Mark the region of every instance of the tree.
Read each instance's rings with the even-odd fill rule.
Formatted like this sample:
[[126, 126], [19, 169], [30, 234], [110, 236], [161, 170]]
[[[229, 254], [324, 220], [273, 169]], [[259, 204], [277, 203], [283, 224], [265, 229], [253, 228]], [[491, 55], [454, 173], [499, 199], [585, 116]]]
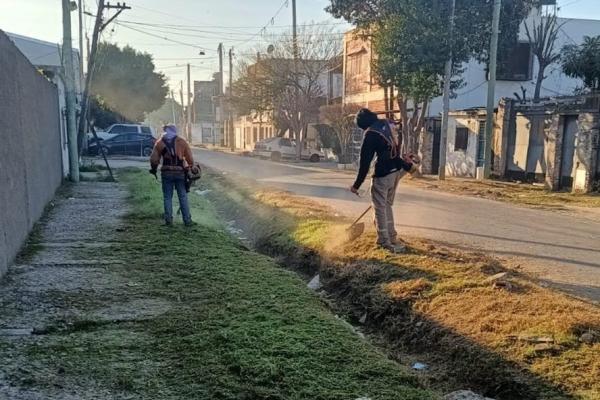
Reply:
[[[99, 47], [98, 63], [92, 74], [90, 94], [98, 98], [107, 110], [111, 110], [119, 114], [124, 120], [137, 122], [143, 120], [145, 113], [151, 112], [161, 107], [164, 103], [168, 91], [165, 76], [161, 73], [155, 72], [155, 66], [149, 54], [139, 52], [128, 46], [120, 48], [116, 45], [108, 43], [102, 43]], [[95, 115], [91, 114], [93, 120]]]
[[[396, 97], [402, 120], [403, 150], [417, 152], [418, 136], [424, 125], [428, 105], [433, 98], [441, 94], [445, 63], [452, 51], [455, 77], [461, 73], [461, 65], [473, 57], [486, 63], [491, 30], [492, 3], [479, 0], [457, 0], [454, 38], [451, 42], [449, 31], [450, 0], [332, 0], [327, 10], [335, 16], [357, 25], [360, 34], [372, 41], [374, 53], [373, 64], [377, 80], [382, 87], [397, 87]], [[530, 11], [536, 0], [514, 0], [504, 2], [501, 23], [502, 28], [501, 47], [516, 42], [520, 23]], [[456, 90], [461, 84], [461, 79], [453, 79], [452, 88]]]
[[294, 42], [291, 34], [287, 33], [274, 37], [269, 54], [248, 58], [239, 70], [241, 74], [234, 85], [234, 98], [231, 103], [238, 111], [260, 113], [266, 110], [271, 111], [279, 128], [287, 127], [296, 140], [299, 158], [309, 122], [317, 122], [319, 107], [325, 103], [327, 84], [327, 74], [337, 60], [341, 47], [340, 35], [334, 33], [331, 28], [323, 25], [308, 24], [298, 28], [298, 60], [294, 62]]
[[338, 158], [340, 163], [348, 163], [351, 161], [350, 156], [350, 146], [353, 132], [355, 128], [355, 115], [360, 108], [360, 106], [351, 104], [334, 104], [321, 107], [320, 112], [321, 120], [330, 126], [337, 139], [339, 146]]
[[163, 105], [163, 106], [156, 110], [146, 114], [144, 121], [145, 124], [154, 127], [159, 132], [161, 127], [168, 123], [179, 124], [179, 119], [183, 111], [183, 107], [176, 101], [168, 97]]
[[568, 76], [576, 78], [582, 79], [586, 88], [595, 91], [600, 90], [600, 36], [593, 37], [585, 36], [582, 45], [568, 45], [563, 47], [562, 65], [564, 73]]
[[560, 53], [555, 51], [555, 45], [560, 27], [558, 23], [556, 14], [551, 14], [544, 18], [537, 25], [534, 21], [530, 30], [528, 23], [524, 24], [526, 34], [534, 55], [538, 61], [539, 67], [533, 100], [537, 103], [540, 98], [540, 94], [543, 81], [546, 78], [545, 73], [547, 67], [560, 60]]

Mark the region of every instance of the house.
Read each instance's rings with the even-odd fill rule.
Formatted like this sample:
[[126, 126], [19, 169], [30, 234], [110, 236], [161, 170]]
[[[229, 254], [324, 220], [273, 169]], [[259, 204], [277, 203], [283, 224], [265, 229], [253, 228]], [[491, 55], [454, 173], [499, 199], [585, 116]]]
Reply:
[[223, 135], [222, 113], [219, 98], [219, 82], [217, 78], [209, 81], [194, 81], [194, 95], [192, 107], [193, 116], [192, 123], [192, 143], [197, 144], [203, 144], [220, 145]]
[[[341, 104], [342, 96], [342, 79], [341, 56], [332, 60], [301, 60], [302, 68], [310, 78], [303, 78], [311, 81], [313, 98], [317, 98], [308, 111], [308, 125], [305, 138], [309, 147], [315, 147], [317, 141], [315, 125], [319, 123], [319, 115], [318, 110], [321, 105], [337, 102]], [[275, 126], [279, 110], [278, 106], [274, 101], [273, 110], [261, 113], [253, 112], [243, 115], [235, 115], [233, 125], [234, 147], [238, 149], [248, 151], [252, 150], [256, 142], [275, 136], [292, 135], [288, 126]], [[293, 59], [274, 59], [264, 58], [249, 67], [249, 73], [254, 74], [268, 73], [279, 74], [286, 74], [293, 69]], [[229, 140], [225, 139], [226, 144], [229, 145]]]
[[[370, 42], [360, 37], [354, 29], [344, 35], [344, 69], [343, 100], [345, 104], [357, 104], [368, 107], [377, 112], [394, 110], [393, 94], [376, 84], [371, 64], [374, 57]], [[520, 97], [532, 98], [539, 67], [532, 53], [523, 25], [519, 33], [519, 40], [514, 49], [498, 56], [498, 79], [495, 92], [496, 103], [505, 98], [515, 98], [517, 93]], [[477, 109], [486, 105], [488, 86], [486, 65], [474, 59], [462, 65], [464, 71], [462, 75], [464, 86], [458, 90], [450, 102], [450, 111], [457, 111], [454, 128], [461, 128], [465, 118], [470, 119], [475, 126], [471, 127], [471, 135], [475, 135], [479, 130], [479, 124], [473, 116]], [[420, 139], [424, 173], [437, 173], [439, 163], [437, 151], [440, 143], [440, 118], [442, 110], [442, 98], [438, 97], [432, 100], [428, 108], [429, 121]], [[560, 29], [556, 44], [557, 50], [568, 44], [580, 44], [584, 37], [600, 35], [600, 20], [558, 18]], [[581, 80], [567, 77], [558, 65], [551, 65], [546, 71], [546, 75], [541, 92], [542, 97], [553, 97], [573, 94], [582, 84]], [[469, 136], [468, 148], [471, 152], [462, 166], [454, 165], [446, 171], [448, 175], [473, 176], [471, 164], [476, 163], [477, 155], [472, 153], [478, 149], [476, 143], [470, 143], [476, 136]], [[533, 12], [525, 23], [539, 22], [546, 8], [541, 7]], [[447, 158], [460, 162], [461, 156], [448, 146]], [[456, 137], [457, 131], [450, 131], [448, 137]], [[457, 133], [463, 139], [464, 129]], [[459, 142], [461, 146], [465, 143]]]
[[[69, 161], [67, 144], [66, 97], [65, 83], [63, 71], [62, 54], [62, 50], [59, 44], [44, 41], [12, 33], [6, 33], [9, 38], [29, 61], [32, 64], [52, 82], [57, 86], [59, 108], [61, 131], [61, 142], [63, 165], [63, 176], [67, 177], [69, 170]], [[75, 88], [77, 104], [80, 104], [82, 96], [83, 78], [80, 66], [79, 51], [73, 50], [73, 60], [75, 76]]]

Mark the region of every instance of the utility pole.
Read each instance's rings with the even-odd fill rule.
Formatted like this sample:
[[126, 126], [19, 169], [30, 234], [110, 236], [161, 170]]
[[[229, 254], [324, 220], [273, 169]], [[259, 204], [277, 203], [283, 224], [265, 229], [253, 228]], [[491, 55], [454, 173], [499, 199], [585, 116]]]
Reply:
[[442, 124], [440, 138], [439, 159], [438, 180], [445, 180], [446, 161], [447, 143], [449, 124], [450, 95], [453, 63], [453, 39], [455, 19], [456, 0], [452, 0], [450, 14], [450, 46], [449, 57], [446, 62], [445, 69], [443, 96], [443, 105]]
[[83, 59], [84, 55], [83, 40], [83, 7], [82, 0], [78, 0], [78, 17], [79, 21], [78, 25], [79, 29], [79, 52], [80, 84], [79, 82], [81, 88], [83, 85], [83, 78], [84, 74], [83, 67], [84, 63]]
[[489, 179], [491, 172], [491, 146], [494, 124], [495, 92], [497, 68], [497, 62], [499, 27], [501, 8], [501, 0], [494, 0], [493, 18], [492, 25], [492, 33], [490, 47], [489, 77], [488, 84], [487, 110], [486, 115], [486, 124], [484, 153], [484, 167], [483, 174], [478, 177], [480, 179]]
[[[221, 139], [223, 145], [225, 145], [225, 133], [223, 121], [223, 110], [224, 79], [223, 56], [224, 48], [221, 42], [218, 47], [219, 61], [219, 87], [217, 93], [217, 99], [219, 107], [218, 119], [215, 111], [215, 119], [218, 123], [214, 128], [219, 127], [223, 133], [223, 137]], [[213, 145], [215, 145], [215, 134], [213, 134]], [[213, 97], [213, 106], [215, 100]]]
[[175, 110], [174, 103], [175, 105], [174, 93], [172, 89], [170, 92], [171, 96], [172, 114], [172, 124], [176, 124], [176, 119]]
[[[125, 10], [132, 9], [126, 3], [114, 5], [105, 2], [105, 0], [98, 0], [98, 5], [92, 38], [91, 50], [89, 54], [87, 66], [87, 72], [83, 96], [81, 103], [81, 108], [79, 122], [79, 148], [83, 143], [83, 139], [85, 135], [85, 130], [84, 128], [87, 120], [89, 97], [90, 84], [94, 73], [94, 68], [96, 60], [99, 37], [102, 31]], [[114, 15], [105, 22], [104, 23], [103, 16], [105, 10], [116, 9], [117, 11]]]
[[218, 47], [219, 59], [219, 87], [218, 92], [217, 94], [222, 96], [223, 94], [224, 81], [223, 70], [223, 43], [220, 43]]
[[[298, 78], [298, 62], [299, 56], [297, 34], [297, 15], [296, 0], [292, 0], [292, 25], [293, 47], [293, 57], [294, 79], [297, 80]], [[297, 156], [298, 161], [301, 159], [302, 149], [303, 145], [301, 136], [303, 128], [295, 127], [295, 129], [299, 129], [299, 131], [295, 132], [296, 138]], [[296, 84], [295, 93], [295, 103], [299, 105], [299, 96], [300, 94], [298, 86]]]
[[192, 140], [192, 109], [191, 100], [192, 96], [191, 87], [191, 68], [189, 62], [187, 65], [187, 114], [186, 123], [187, 139], [190, 144]]
[[228, 106], [229, 122], [229, 129], [230, 147], [232, 151], [235, 151], [235, 132], [233, 124], [232, 102], [231, 102], [233, 94], [233, 46], [229, 51], [229, 102]]
[[70, 181], [75, 182], [79, 182], [79, 156], [77, 144], [76, 114], [75, 105], [75, 83], [73, 57], [71, 29], [71, 4], [70, 0], [62, 0], [63, 24], [63, 41], [62, 54], [66, 92], [66, 103], [67, 125], [69, 160]]
[[183, 87], [183, 82], [181, 79], [180, 84], [180, 99], [182, 108], [181, 115], [181, 124], [183, 127], [187, 126], [186, 124], [186, 120], [185, 115], [184, 106]]

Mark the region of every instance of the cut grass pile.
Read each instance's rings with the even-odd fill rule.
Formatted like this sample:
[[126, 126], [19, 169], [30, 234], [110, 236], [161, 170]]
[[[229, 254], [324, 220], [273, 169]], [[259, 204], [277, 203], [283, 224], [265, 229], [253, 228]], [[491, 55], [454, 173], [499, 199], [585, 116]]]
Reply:
[[[95, 299], [106, 308], [114, 310], [113, 318], [99, 317], [98, 304], [88, 307], [86, 317], [47, 328], [43, 339], [29, 346], [26, 351], [36, 368], [27, 384], [53, 386], [59, 378], [62, 384], [95, 388], [96, 394], [106, 390], [106, 398], [183, 399], [355, 399], [363, 397], [374, 399], [435, 399], [435, 395], [421, 388], [416, 377], [360, 338], [330, 312], [319, 298], [306, 288], [305, 282], [295, 274], [280, 268], [271, 258], [248, 250], [226, 232], [208, 201], [197, 195], [191, 195], [192, 214], [198, 226], [188, 229], [178, 224], [171, 228], [161, 226], [162, 207], [160, 187], [146, 172], [130, 171], [120, 173], [120, 179], [127, 184], [132, 194], [130, 201], [132, 210], [116, 241], [105, 254], [124, 261], [125, 266], [106, 266], [107, 274], [116, 274], [115, 285], [103, 298]], [[68, 302], [77, 302], [78, 293], [70, 293]]]
[[564, 192], [552, 192], [547, 190], [542, 186], [500, 181], [480, 181], [462, 178], [448, 178], [444, 181], [440, 181], [435, 178], [427, 177], [420, 177], [412, 179], [406, 179], [405, 183], [430, 189], [465, 195], [469, 195], [530, 206], [555, 208], [559, 209], [573, 207], [600, 208], [600, 193], [581, 194]]
[[[285, 192], [257, 189], [218, 175], [207, 177], [218, 208], [235, 218], [261, 251], [280, 257], [285, 265], [310, 275], [319, 270], [326, 295], [332, 302], [332, 306], [355, 322], [360, 322], [401, 360], [410, 360], [418, 357], [432, 366], [429, 377], [431, 385], [445, 391], [468, 387], [499, 399], [600, 399], [600, 311], [597, 307], [538, 286], [516, 272], [507, 271], [495, 260], [483, 255], [458, 253], [435, 246], [423, 240], [409, 240], [409, 254], [393, 255], [375, 248], [373, 231], [352, 243], [345, 242], [344, 233], [347, 221], [332, 216], [334, 212], [320, 205]], [[494, 274], [508, 272], [494, 284]]]

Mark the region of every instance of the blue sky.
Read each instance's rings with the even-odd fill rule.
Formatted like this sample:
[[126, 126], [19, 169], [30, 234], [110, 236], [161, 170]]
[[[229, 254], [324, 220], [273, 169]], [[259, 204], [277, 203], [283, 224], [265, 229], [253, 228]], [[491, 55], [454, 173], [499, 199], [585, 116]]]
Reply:
[[[192, 70], [194, 79], [206, 79], [215, 71], [218, 64], [215, 50], [219, 42], [224, 42], [226, 47], [234, 46], [239, 56], [255, 48], [266, 47], [268, 34], [287, 31], [291, 22], [291, 8], [285, 6], [286, 0], [131, 0], [125, 2], [133, 8], [125, 12], [118, 18], [130, 27], [112, 25], [105, 33], [104, 38], [120, 44], [129, 44], [136, 48], [153, 54], [157, 65], [170, 79], [170, 84], [175, 88], [184, 77], [185, 69], [183, 65], [189, 61], [194, 66]], [[1, 0], [3, 10], [10, 11], [0, 13], [0, 29], [53, 42], [61, 42], [61, 0]], [[324, 10], [330, 0], [298, 0], [298, 22], [330, 22], [332, 28], [343, 30], [346, 26], [333, 19]], [[600, 19], [600, 0], [559, 0], [560, 17]], [[206, 56], [200, 56], [197, 48], [177, 44], [139, 32], [133, 31], [131, 27], [162, 37], [166, 36], [172, 39], [207, 48]], [[131, 24], [130, 22], [140, 22], [150, 24], [167, 24], [181, 27], [185, 25], [197, 31], [178, 31], [179, 35], [167, 28]], [[73, 29], [74, 45], [77, 45], [77, 14], [73, 12]], [[93, 12], [96, 5], [96, 0], [85, 0], [86, 9]], [[85, 17], [86, 29], [91, 31], [92, 17]], [[266, 35], [257, 34], [266, 25]]]

